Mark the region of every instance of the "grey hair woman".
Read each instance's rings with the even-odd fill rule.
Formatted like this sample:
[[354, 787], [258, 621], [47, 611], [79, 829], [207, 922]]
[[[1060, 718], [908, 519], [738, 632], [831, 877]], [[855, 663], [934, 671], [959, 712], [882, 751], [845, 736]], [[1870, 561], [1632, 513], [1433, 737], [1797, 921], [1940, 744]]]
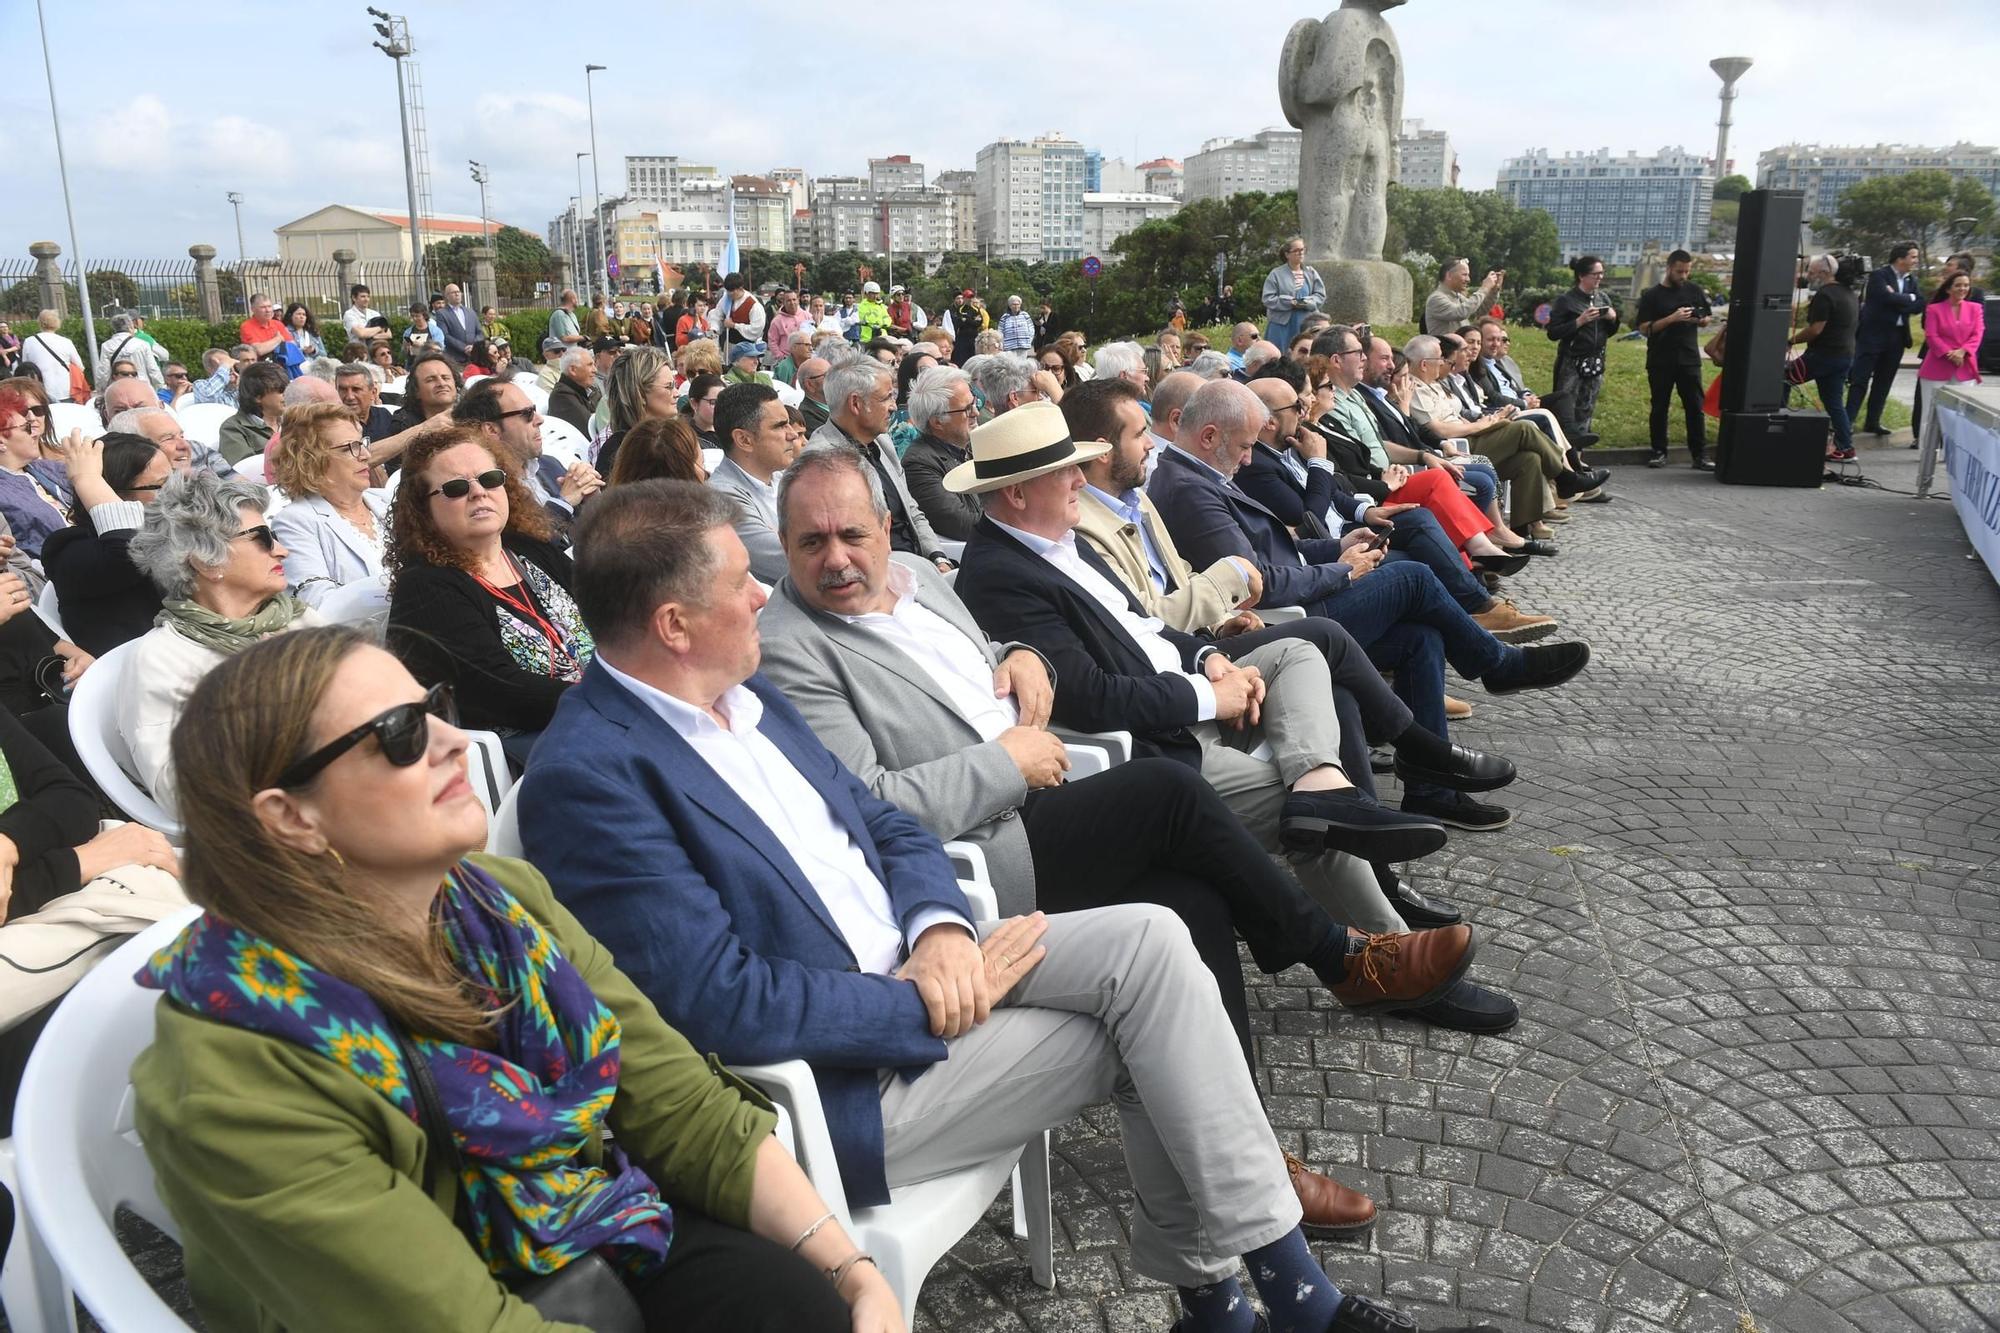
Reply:
[[287, 591], [284, 563], [287, 554], [264, 519], [268, 488], [248, 481], [196, 471], [167, 478], [127, 550], [134, 565], [156, 585], [164, 601], [154, 629], [133, 641], [118, 693], [117, 727], [132, 757], [139, 782], [164, 808], [173, 808], [170, 738], [173, 725], [194, 685], [220, 661], [264, 637], [319, 621], [317, 614]]

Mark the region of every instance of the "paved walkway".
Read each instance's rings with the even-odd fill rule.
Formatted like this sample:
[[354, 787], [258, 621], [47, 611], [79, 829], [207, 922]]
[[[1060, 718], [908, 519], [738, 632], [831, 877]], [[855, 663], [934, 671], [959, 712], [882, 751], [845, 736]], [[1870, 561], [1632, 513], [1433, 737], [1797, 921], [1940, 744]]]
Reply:
[[[1479, 710], [1460, 734], [1518, 759], [1515, 825], [1495, 835], [1457, 834], [1422, 882], [1463, 906], [1483, 939], [1475, 975], [1516, 995], [1525, 1017], [1513, 1033], [1479, 1040], [1336, 1012], [1300, 969], [1274, 983], [1252, 971], [1270, 1115], [1286, 1145], [1377, 1198], [1384, 1210], [1366, 1243], [1317, 1247], [1339, 1280], [1439, 1316], [1484, 1317], [1505, 1330], [1881, 1333], [2000, 1327], [2000, 871], [2000, 592], [1968, 551], [1949, 503], [1863, 490], [1793, 491], [1722, 487], [1703, 474], [1624, 468], [1609, 506], [1589, 506], [1559, 531], [1565, 554], [1518, 581], [1520, 599], [1592, 641], [1598, 657], [1572, 688], [1506, 701], [1470, 692]], [[1166, 1330], [1172, 1294], [1130, 1275], [1121, 1245], [1131, 1195], [1106, 1110], [1069, 1127], [1058, 1146], [1058, 1291], [1042, 1293], [999, 1228], [974, 1233], [932, 1277], [920, 1305], [918, 1330]], [[1914, 485], [1914, 453], [1867, 450], [1860, 469], [1891, 488]]]

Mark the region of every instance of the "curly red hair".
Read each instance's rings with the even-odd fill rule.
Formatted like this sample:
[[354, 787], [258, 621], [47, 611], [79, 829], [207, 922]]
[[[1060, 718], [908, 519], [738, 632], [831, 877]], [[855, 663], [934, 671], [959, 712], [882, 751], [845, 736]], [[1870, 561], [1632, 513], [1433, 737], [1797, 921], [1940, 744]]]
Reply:
[[474, 557], [447, 541], [434, 523], [429, 498], [435, 484], [427, 474], [437, 455], [463, 444], [477, 445], [508, 473], [504, 487], [510, 512], [503, 532], [549, 541], [554, 531], [546, 513], [512, 468], [505, 467], [487, 436], [474, 426], [456, 426], [421, 437], [404, 452], [403, 475], [392, 510], [391, 525], [393, 540], [384, 556], [392, 581], [399, 571], [415, 563], [471, 571]]

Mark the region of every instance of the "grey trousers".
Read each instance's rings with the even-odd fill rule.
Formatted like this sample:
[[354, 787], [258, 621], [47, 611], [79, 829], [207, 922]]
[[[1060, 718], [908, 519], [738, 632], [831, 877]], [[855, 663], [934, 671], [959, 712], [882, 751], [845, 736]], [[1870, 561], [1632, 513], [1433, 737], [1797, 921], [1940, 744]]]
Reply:
[[1120, 1115], [1123, 1147], [1138, 1204], [1132, 1220], [1132, 1261], [1137, 1272], [1177, 1286], [1199, 1286], [1234, 1272], [1239, 1255], [1276, 1241], [1300, 1224], [1301, 1209], [1215, 985], [1178, 916], [1164, 907], [1137, 903], [1048, 916], [1046, 955], [982, 1025], [949, 1042], [948, 1056], [912, 1081], [885, 1072], [881, 1103], [889, 1185], [910, 1184], [987, 1160], [1109, 1098]]
[[[1340, 923], [1370, 933], [1402, 933], [1408, 928], [1388, 902], [1371, 867], [1356, 858], [1337, 851], [1304, 856], [1284, 850], [1279, 840], [1279, 822], [1290, 785], [1321, 764], [1340, 766], [1340, 727], [1332, 702], [1332, 681], [1325, 657], [1304, 640], [1281, 640], [1261, 645], [1235, 660], [1258, 668], [1268, 687], [1258, 726], [1243, 730], [1211, 723], [1193, 729], [1203, 744], [1203, 775], [1267, 851], [1283, 854], [1304, 888]], [[1249, 752], [1261, 743], [1270, 744], [1270, 759], [1252, 758]]]

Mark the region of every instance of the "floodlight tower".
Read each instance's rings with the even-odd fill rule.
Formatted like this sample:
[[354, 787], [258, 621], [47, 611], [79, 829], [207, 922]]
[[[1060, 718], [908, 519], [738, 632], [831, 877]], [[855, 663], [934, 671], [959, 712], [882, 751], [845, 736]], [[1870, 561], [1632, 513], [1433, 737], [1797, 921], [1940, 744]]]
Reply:
[[1720, 180], [1727, 172], [1727, 148], [1732, 121], [1731, 116], [1732, 104], [1736, 96], [1736, 83], [1753, 63], [1752, 57], [1719, 57], [1710, 61], [1710, 67], [1723, 82], [1719, 95], [1720, 108], [1714, 165], [1714, 178]]

